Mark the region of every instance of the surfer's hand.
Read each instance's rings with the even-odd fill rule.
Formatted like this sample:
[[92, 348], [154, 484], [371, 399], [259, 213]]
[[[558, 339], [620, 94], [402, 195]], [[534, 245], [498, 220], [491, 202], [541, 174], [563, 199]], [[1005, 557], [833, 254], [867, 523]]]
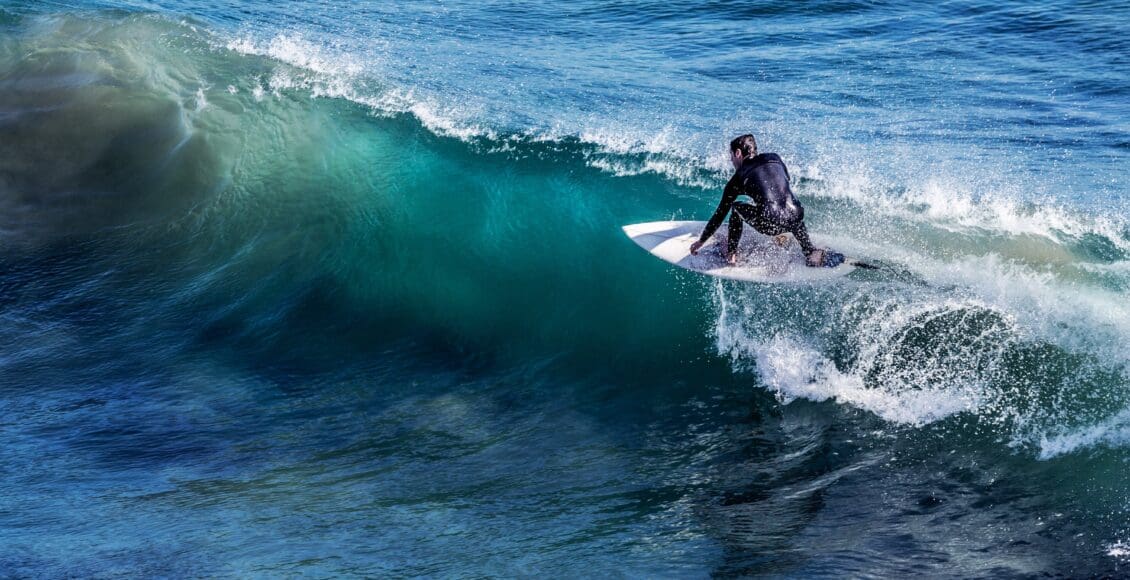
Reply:
[[691, 244], [690, 248], [690, 252], [692, 255], [696, 255], [703, 245], [703, 241], [699, 240]]

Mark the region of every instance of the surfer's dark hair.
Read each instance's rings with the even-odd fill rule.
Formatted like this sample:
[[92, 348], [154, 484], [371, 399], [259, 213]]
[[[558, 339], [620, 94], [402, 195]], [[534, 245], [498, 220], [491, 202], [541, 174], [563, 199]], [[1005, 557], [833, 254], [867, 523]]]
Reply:
[[736, 150], [741, 150], [743, 157], [747, 158], [757, 155], [757, 144], [753, 134], [745, 134], [733, 139], [730, 144], [731, 153]]

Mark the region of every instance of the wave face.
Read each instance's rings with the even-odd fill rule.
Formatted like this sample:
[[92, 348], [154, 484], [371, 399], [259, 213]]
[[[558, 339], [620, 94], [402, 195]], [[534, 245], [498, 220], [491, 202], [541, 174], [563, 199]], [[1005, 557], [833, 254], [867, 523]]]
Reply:
[[[1096, 6], [793, 4], [777, 11], [705, 1], [679, 11], [651, 3], [481, 7], [469, 4], [327, 7], [301, 3], [224, 8], [209, 3], [56, 2], [0, 5], [0, 404], [6, 413], [0, 567], [15, 575], [473, 574], [778, 575], [1114, 575], [1127, 554], [1125, 461], [1130, 440], [1130, 227], [1127, 222], [1126, 11]], [[819, 286], [743, 285], [678, 273], [642, 253], [619, 233], [623, 223], [706, 218], [726, 178], [725, 142], [748, 129], [787, 159], [816, 240], [885, 266]]]

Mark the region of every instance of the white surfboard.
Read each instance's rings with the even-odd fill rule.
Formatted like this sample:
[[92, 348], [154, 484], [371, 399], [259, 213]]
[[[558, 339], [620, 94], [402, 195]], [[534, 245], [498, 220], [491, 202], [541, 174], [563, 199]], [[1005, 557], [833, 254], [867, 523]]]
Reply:
[[774, 238], [758, 233], [746, 225], [739, 247], [737, 265], [731, 266], [725, 262], [724, 255], [728, 235], [725, 223], [696, 255], [691, 255], [689, 249], [692, 243], [697, 240], [706, 225], [705, 221], [661, 221], [622, 226], [630, 239], [650, 253], [674, 265], [707, 275], [734, 280], [757, 282], [797, 282], [822, 280], [841, 276], [855, 269], [855, 260], [848, 258], [841, 265], [831, 268], [807, 266], [798, 244], [790, 235], [785, 245], [778, 245]]

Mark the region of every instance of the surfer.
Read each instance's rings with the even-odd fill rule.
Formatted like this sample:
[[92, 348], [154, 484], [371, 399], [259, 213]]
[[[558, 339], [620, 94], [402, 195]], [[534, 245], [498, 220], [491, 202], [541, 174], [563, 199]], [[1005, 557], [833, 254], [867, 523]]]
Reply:
[[[803, 220], [805, 211], [790, 188], [788, 171], [782, 159], [775, 153], [758, 153], [756, 141], [752, 134], [746, 134], [733, 139], [730, 144], [731, 160], [736, 172], [726, 185], [720, 203], [697, 241], [691, 245], [690, 252], [695, 255], [721, 224], [726, 215], [730, 213], [726, 260], [731, 266], [737, 263], [737, 250], [743, 231], [743, 222], [747, 222], [762, 234], [774, 236], [780, 246], [787, 242], [786, 234], [792, 234], [799, 244], [809, 266], [835, 266], [844, 260], [841, 254], [825, 251], [814, 247], [809, 237]], [[754, 203], [737, 200], [738, 195], [747, 195]]]

